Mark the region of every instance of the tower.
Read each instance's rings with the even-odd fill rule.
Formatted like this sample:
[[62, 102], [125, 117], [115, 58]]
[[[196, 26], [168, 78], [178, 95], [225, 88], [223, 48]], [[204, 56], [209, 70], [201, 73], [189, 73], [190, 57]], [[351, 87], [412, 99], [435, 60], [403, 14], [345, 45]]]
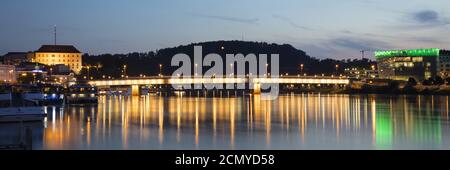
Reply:
[[56, 25], [54, 25], [54, 44], [56, 47], [57, 42], [56, 44], [57, 35], [57, 31], [56, 33], [57, 29], [56, 31]]

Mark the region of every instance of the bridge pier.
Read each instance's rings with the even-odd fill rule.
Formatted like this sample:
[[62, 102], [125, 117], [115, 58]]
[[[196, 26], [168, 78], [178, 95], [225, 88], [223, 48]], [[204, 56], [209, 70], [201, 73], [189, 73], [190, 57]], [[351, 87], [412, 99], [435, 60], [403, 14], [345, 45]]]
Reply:
[[131, 88], [131, 95], [134, 96], [139, 96], [140, 94], [139, 85], [132, 85]]
[[253, 94], [261, 94], [261, 84], [259, 83], [254, 83], [253, 88]]

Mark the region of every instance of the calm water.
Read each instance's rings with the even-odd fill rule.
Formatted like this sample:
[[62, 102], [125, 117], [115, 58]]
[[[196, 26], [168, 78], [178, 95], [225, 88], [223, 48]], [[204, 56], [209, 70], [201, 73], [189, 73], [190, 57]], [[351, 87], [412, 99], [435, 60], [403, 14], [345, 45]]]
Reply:
[[[321, 94], [298, 94], [283, 96], [273, 101], [262, 101], [258, 96], [231, 98], [176, 97], [143, 96], [139, 97], [100, 97], [98, 105], [88, 106], [47, 107], [48, 118], [42, 123], [24, 124], [33, 128], [33, 149], [296, 149], [450, 149], [449, 100], [449, 96], [406, 96]], [[10, 135], [18, 132], [19, 124], [0, 124], [0, 134], [9, 136], [1, 138], [2, 143], [16, 139]]]

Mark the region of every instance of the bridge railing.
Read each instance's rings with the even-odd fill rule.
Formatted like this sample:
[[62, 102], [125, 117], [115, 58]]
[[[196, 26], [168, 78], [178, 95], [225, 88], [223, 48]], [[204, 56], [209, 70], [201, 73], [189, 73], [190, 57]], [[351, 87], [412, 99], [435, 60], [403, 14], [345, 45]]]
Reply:
[[96, 86], [108, 86], [131, 85], [150, 85], [173, 84], [216, 84], [247, 83], [251, 82], [252, 83], [268, 84], [272, 83], [287, 84], [349, 84], [350, 82], [349, 78], [339, 77], [333, 77], [311, 76], [291, 76], [260, 78], [251, 78], [251, 79], [244, 77], [235, 77], [213, 78], [193, 77], [195, 78], [175, 78], [167, 76], [163, 77], [159, 76], [158, 77], [132, 78], [125, 79], [105, 80], [94, 80], [87, 82], [90, 84]]

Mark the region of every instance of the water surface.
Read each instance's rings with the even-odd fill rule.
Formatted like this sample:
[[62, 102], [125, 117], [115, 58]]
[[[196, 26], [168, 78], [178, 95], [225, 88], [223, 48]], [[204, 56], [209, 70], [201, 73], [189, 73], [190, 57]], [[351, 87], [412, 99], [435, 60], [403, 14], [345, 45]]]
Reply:
[[[4, 135], [14, 133], [24, 126], [33, 127], [33, 149], [286, 149], [290, 150], [309, 149], [450, 149], [449, 96], [367, 95], [320, 94], [296, 94], [282, 96], [272, 101], [265, 101], [256, 96], [250, 96], [233, 98], [175, 97], [145, 96], [135, 97], [101, 96], [98, 105], [55, 107], [46, 107], [48, 116], [44, 122], [23, 125], [15, 124], [0, 124], [0, 133]], [[0, 140], [12, 140], [15, 138], [9, 137]]]

